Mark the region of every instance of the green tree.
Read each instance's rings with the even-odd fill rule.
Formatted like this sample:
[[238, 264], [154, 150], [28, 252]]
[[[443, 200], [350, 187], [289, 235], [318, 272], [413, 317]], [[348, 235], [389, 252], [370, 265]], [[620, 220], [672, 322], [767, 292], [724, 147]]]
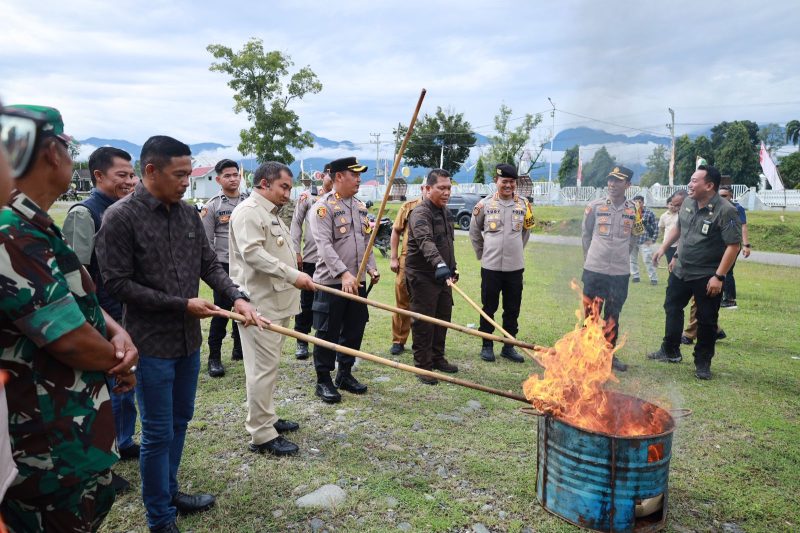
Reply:
[[[541, 114], [526, 114], [523, 118], [522, 123], [515, 128], [511, 128], [509, 124], [511, 117], [512, 109], [502, 103], [499, 112], [494, 118], [496, 134], [489, 136], [490, 146], [487, 156], [488, 161], [492, 164], [506, 163], [518, 167], [523, 151], [531, 136], [531, 132], [542, 120]], [[537, 154], [531, 157], [531, 167], [535, 163], [541, 153], [541, 145]]]
[[573, 186], [577, 186], [577, 176], [578, 164], [579, 146], [576, 145], [566, 150], [560, 164], [558, 172], [558, 181], [562, 187]]
[[758, 136], [760, 141], [764, 142], [766, 148], [769, 153], [772, 154], [785, 143], [786, 133], [784, 128], [774, 122], [763, 126], [759, 130]]
[[786, 128], [786, 141], [794, 145], [800, 145], [800, 121], [796, 120], [792, 120], [787, 123]]
[[703, 136], [698, 137], [693, 141], [686, 135], [676, 138], [675, 157], [674, 184], [687, 184], [696, 167], [696, 162], [698, 157], [705, 159], [707, 163], [713, 165], [715, 160], [711, 141], [707, 137]]
[[664, 185], [668, 184], [669, 156], [669, 151], [667, 147], [662, 145], [657, 145], [647, 160], [647, 171], [641, 176], [640, 185], [649, 187], [656, 183]]
[[[472, 132], [470, 123], [464, 119], [463, 113], [457, 113], [451, 109], [445, 110], [438, 106], [436, 112], [432, 115], [425, 114], [417, 123], [406, 147], [404, 158], [412, 166], [428, 168], [438, 168], [443, 164], [442, 168], [453, 174], [459, 171], [469, 155], [470, 148], [475, 145], [476, 138]], [[407, 126], [399, 124], [395, 132], [396, 136], [403, 137], [407, 131]]]
[[715, 164], [722, 174], [727, 174], [731, 176], [733, 183], [754, 186], [758, 185], [761, 169], [758, 156], [758, 150], [754, 147], [745, 124], [735, 122], [727, 129], [724, 140], [715, 151]]
[[473, 182], [476, 183], [485, 183], [485, 171], [484, 167], [483, 158], [480, 156], [476, 164], [474, 177]]
[[608, 174], [617, 163], [603, 145], [594, 155], [591, 161], [584, 167], [583, 178], [583, 186], [606, 187]]
[[800, 152], [794, 152], [786, 156], [780, 158], [778, 168], [785, 187], [788, 189], [800, 189]]
[[729, 122], [723, 121], [711, 129], [711, 141], [712, 147], [715, 151], [720, 149], [725, 142], [732, 128], [737, 125], [744, 127], [750, 142], [753, 147], [759, 147], [760, 143], [759, 134], [759, 128], [757, 123], [747, 120]]
[[211, 64], [210, 70], [227, 74], [230, 78], [227, 85], [234, 90], [234, 112], [247, 114], [251, 127], [240, 132], [241, 141], [237, 149], [243, 154], [254, 154], [259, 162], [274, 160], [289, 164], [295, 160], [288, 148], [300, 149], [314, 145], [310, 132], [302, 130], [299, 124], [299, 117], [288, 105], [294, 100], [300, 100], [306, 95], [319, 93], [323, 85], [308, 65], [290, 75], [288, 69], [294, 65], [289, 56], [279, 51], [264, 52], [262, 39], [251, 38], [239, 52], [234, 52], [231, 48], [217, 44], [209, 44], [206, 49], [219, 61]]

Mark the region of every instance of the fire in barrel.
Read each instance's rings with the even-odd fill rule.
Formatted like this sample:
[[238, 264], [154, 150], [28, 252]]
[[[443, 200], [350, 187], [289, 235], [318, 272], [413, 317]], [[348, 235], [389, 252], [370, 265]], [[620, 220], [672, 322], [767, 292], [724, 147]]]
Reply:
[[613, 354], [622, 344], [615, 348], [604, 338], [605, 321], [599, 317], [598, 306], [593, 304], [587, 318], [579, 310], [577, 326], [550, 348], [536, 351], [537, 358], [545, 369], [542, 375], [534, 374], [524, 384], [524, 394], [533, 406], [544, 414], [538, 423], [537, 497], [544, 508], [570, 522], [589, 529], [606, 532], [655, 531], [665, 528], [669, 465], [674, 420], [666, 410], [644, 400], [604, 389], [608, 381], [617, 381], [611, 366]]

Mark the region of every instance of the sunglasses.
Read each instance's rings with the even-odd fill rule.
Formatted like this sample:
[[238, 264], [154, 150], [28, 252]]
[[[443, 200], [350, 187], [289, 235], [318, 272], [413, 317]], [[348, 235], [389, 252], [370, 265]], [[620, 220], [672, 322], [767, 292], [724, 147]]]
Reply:
[[17, 178], [23, 175], [28, 169], [32, 161], [38, 139], [42, 136], [42, 132], [45, 122], [37, 119], [22, 111], [11, 110], [0, 107], [0, 148], [5, 151], [11, 171], [12, 178]]

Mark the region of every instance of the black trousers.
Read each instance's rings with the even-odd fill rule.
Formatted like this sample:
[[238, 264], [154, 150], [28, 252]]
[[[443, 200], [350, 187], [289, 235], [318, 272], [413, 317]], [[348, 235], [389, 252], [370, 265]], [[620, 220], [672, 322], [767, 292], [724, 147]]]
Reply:
[[710, 276], [692, 280], [684, 281], [671, 273], [669, 277], [664, 306], [666, 316], [665, 325], [665, 334], [662, 344], [662, 350], [669, 355], [678, 355], [684, 320], [684, 309], [693, 295], [697, 305], [697, 319], [698, 323], [697, 340], [694, 349], [694, 357], [696, 363], [710, 362], [715, 352], [718, 316], [722, 297], [721, 293], [713, 297], [707, 295], [706, 289]]
[[[409, 310], [447, 321], [451, 320], [453, 301], [451, 288], [445, 284], [437, 282], [431, 274], [423, 273], [406, 268], [406, 281], [410, 295]], [[447, 328], [435, 325], [429, 322], [412, 319], [412, 347], [415, 366], [427, 370], [432, 370], [434, 362], [444, 362]]]
[[677, 249], [676, 247], [668, 247], [665, 253], [667, 265], [671, 262], [674, 256]]
[[[366, 304], [359, 303], [343, 297], [318, 290], [315, 294], [312, 306], [313, 312], [313, 324], [317, 338], [358, 350], [360, 349], [365, 329], [369, 316]], [[337, 360], [341, 371], [349, 372], [355, 361], [354, 357], [340, 353], [315, 345], [313, 351], [314, 365], [318, 375], [318, 380], [326, 380], [334, 369]], [[359, 287], [359, 296], [366, 297], [366, 289], [363, 285]], [[334, 288], [341, 289], [341, 285], [330, 285]]]
[[[302, 290], [300, 297], [300, 305], [301, 309], [300, 313], [295, 316], [295, 331], [307, 334], [310, 333], [313, 322], [313, 312], [312, 308], [315, 291], [310, 291]], [[302, 271], [313, 278], [316, 267], [316, 263], [303, 262], [303, 266]]]
[[[493, 319], [499, 306], [501, 293], [503, 305], [502, 327], [515, 338], [518, 331], [518, 319], [521, 305], [523, 286], [523, 275], [524, 269], [508, 272], [495, 271], [481, 268], [481, 298], [483, 306], [483, 311]], [[479, 330], [488, 333], [493, 333], [495, 328], [481, 315]], [[491, 341], [483, 340], [484, 344], [491, 345]]]
[[[214, 316], [211, 320], [209, 328], [208, 342], [209, 350], [209, 359], [221, 359], [220, 355], [222, 342], [226, 335], [227, 324], [229, 319], [224, 317]], [[222, 293], [215, 290], [213, 292], [214, 304], [223, 309], [230, 310], [234, 303]], [[232, 336], [235, 347], [240, 347], [240, 341], [238, 329], [235, 321], [232, 321]], [[227, 273], [229, 273], [229, 263], [221, 263]]]
[[629, 274], [621, 275], [613, 275], [601, 274], [590, 271], [584, 269], [582, 277], [584, 296], [589, 299], [584, 301], [584, 312], [588, 317], [593, 300], [598, 297], [601, 301], [600, 308], [603, 313], [603, 318], [606, 322], [605, 339], [615, 347], [617, 341], [619, 329], [619, 317], [628, 294]]

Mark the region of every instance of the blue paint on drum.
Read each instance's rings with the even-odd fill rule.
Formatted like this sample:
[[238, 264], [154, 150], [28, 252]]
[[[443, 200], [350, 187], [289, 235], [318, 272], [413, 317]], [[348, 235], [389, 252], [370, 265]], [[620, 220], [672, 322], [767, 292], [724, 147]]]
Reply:
[[[537, 497], [544, 508], [572, 523], [588, 529], [605, 532], [642, 532], [657, 531], [666, 527], [668, 476], [674, 422], [667, 413], [668, 423], [661, 434], [638, 437], [626, 437], [609, 435], [581, 429], [552, 416], [538, 417]], [[662, 511], [648, 517], [636, 518], [635, 511], [637, 502], [663, 494]], [[660, 459], [648, 463], [648, 451], [652, 445], [661, 452]], [[639, 399], [633, 399], [636, 406], [662, 409]], [[619, 394], [614, 395], [628, 400], [632, 398]]]

